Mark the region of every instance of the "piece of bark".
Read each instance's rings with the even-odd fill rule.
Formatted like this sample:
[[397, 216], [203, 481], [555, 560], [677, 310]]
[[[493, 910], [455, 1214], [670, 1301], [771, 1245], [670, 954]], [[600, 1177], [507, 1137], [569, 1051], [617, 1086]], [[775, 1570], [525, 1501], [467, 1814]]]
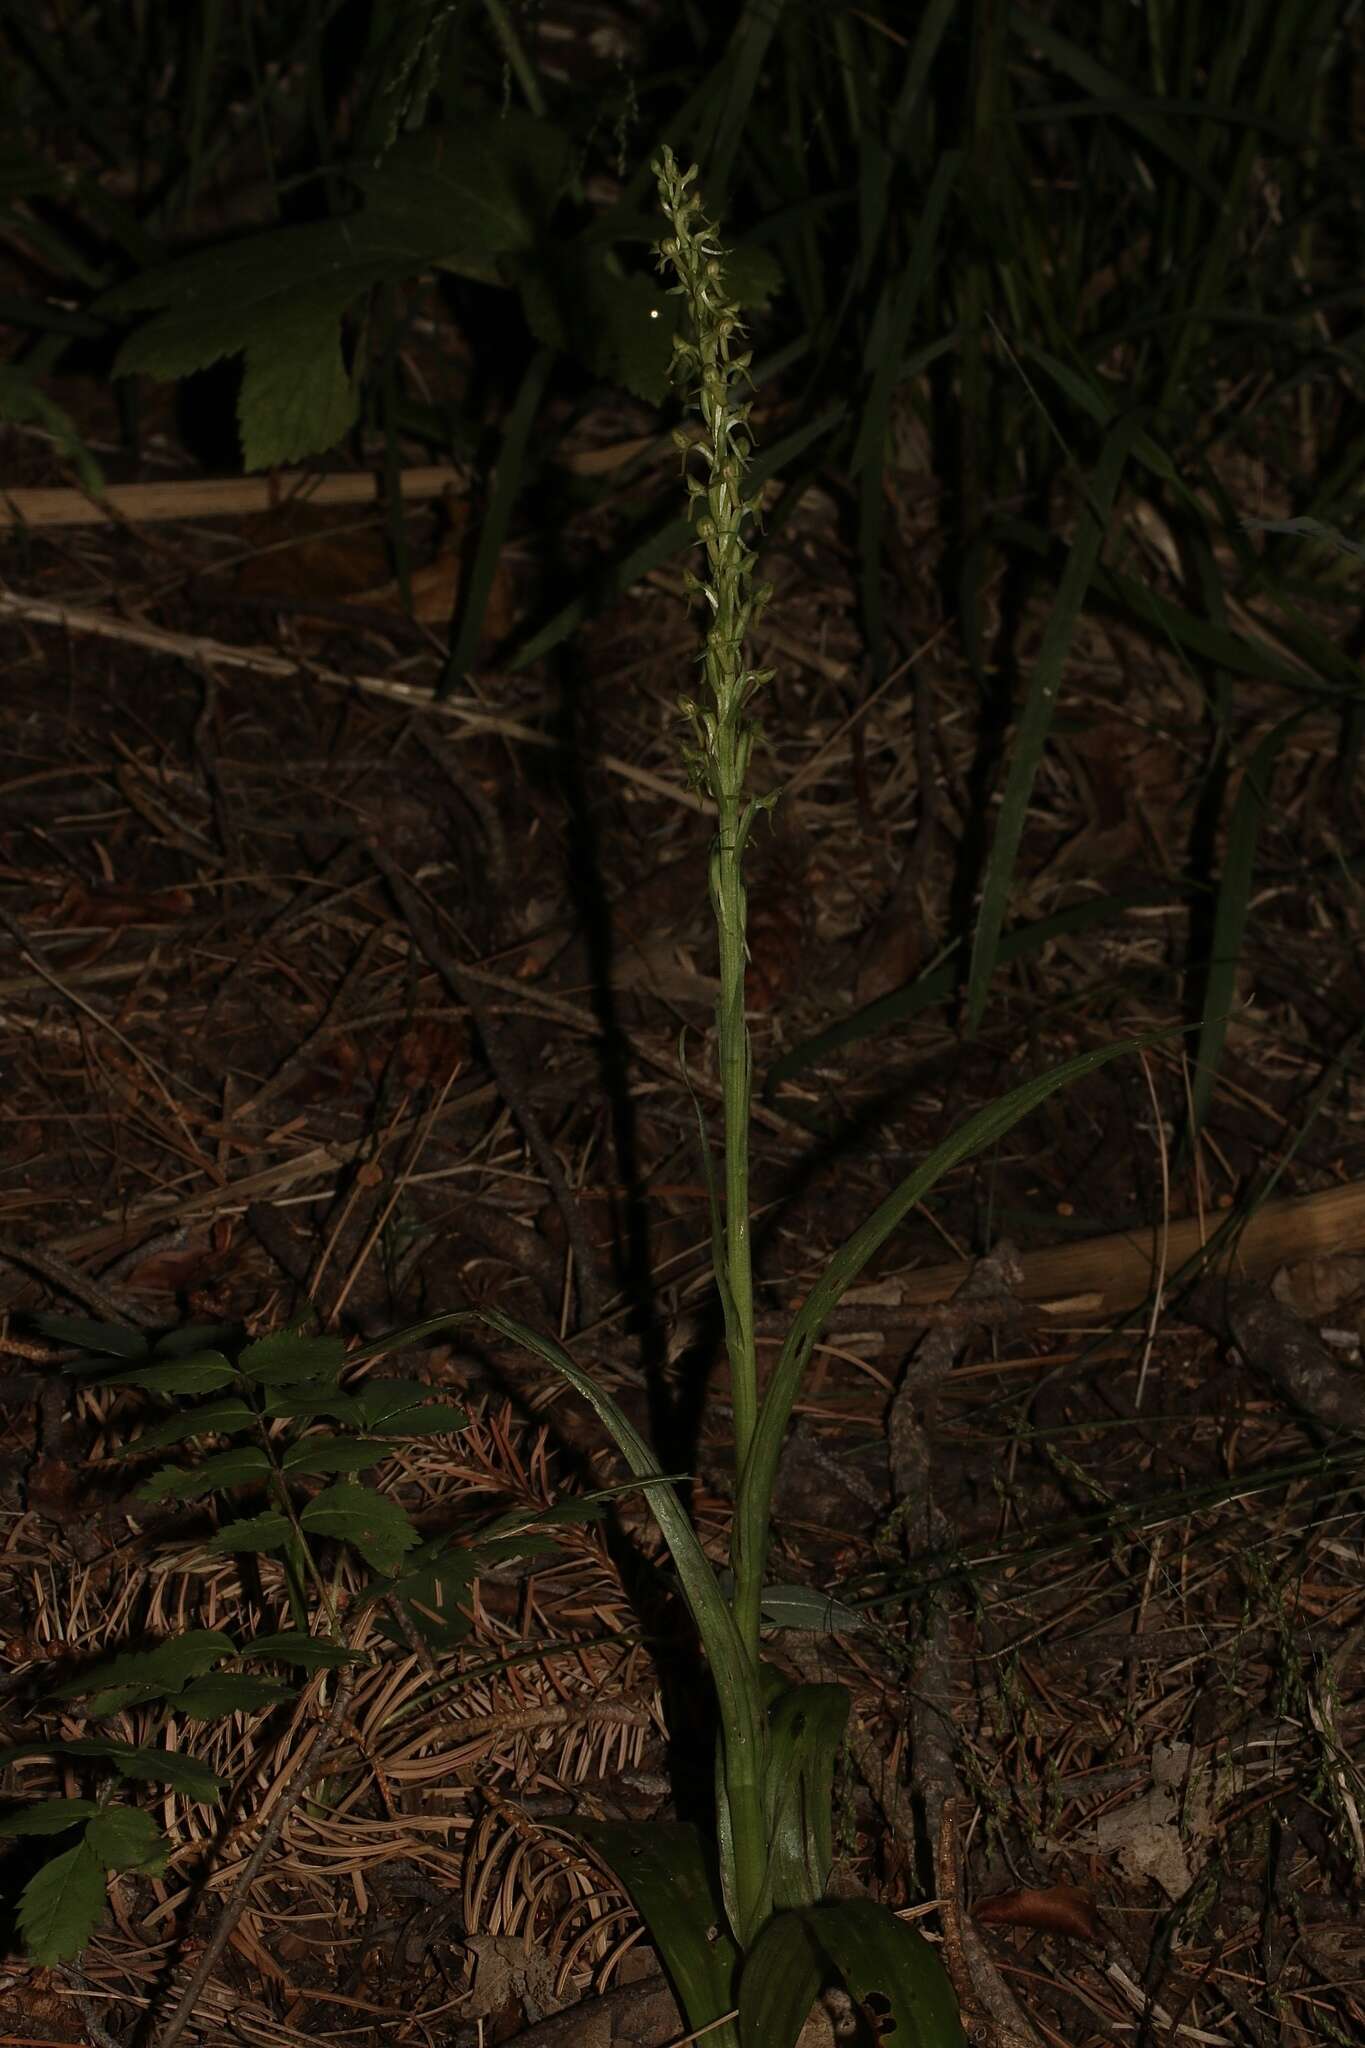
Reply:
[[1293, 1310], [1261, 1286], [1208, 1280], [1192, 1291], [1185, 1312], [1239, 1351], [1251, 1367], [1269, 1379], [1286, 1400], [1317, 1423], [1329, 1429], [1365, 1434], [1365, 1372], [1346, 1366]]

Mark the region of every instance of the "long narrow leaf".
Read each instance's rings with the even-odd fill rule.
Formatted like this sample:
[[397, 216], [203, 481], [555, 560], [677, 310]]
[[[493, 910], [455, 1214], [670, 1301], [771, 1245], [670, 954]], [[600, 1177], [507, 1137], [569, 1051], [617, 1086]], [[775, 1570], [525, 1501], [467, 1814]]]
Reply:
[[445, 695], [474, 663], [498, 560], [509, 530], [512, 512], [523, 479], [528, 443], [554, 359], [554, 352], [546, 347], [536, 351], [523, 377], [503, 433], [492, 492], [484, 516], [477, 548], [460, 607], [459, 624], [450, 648], [438, 695]]
[[[960, 981], [960, 972], [953, 957], [944, 964], [932, 967], [909, 983], [868, 1004], [792, 1048], [768, 1069], [763, 1089], [767, 1095], [785, 1081], [838, 1050], [949, 1001]], [[1011, 931], [1000, 940], [996, 962], [1002, 966], [1038, 953], [1056, 937], [1073, 935], [1116, 920], [1124, 915], [1125, 899], [1109, 896], [1085, 900], [1049, 917]]]
[[1136, 418], [1119, 423], [1107, 438], [1094, 477], [1080, 509], [1077, 528], [1058, 595], [1043, 638], [1018, 730], [998, 821], [988, 862], [968, 975], [966, 1022], [969, 1035], [978, 1029], [984, 1015], [1028, 807], [1057, 706], [1062, 672], [1077, 622], [1104, 540], [1107, 519], [1134, 440], [1141, 430]]
[[649, 1448], [617, 1404], [553, 1341], [498, 1310], [479, 1310], [476, 1318], [543, 1360], [585, 1399], [607, 1428], [640, 1483], [667, 1543], [685, 1596], [712, 1663], [718, 1689], [739, 1688], [753, 1684], [728, 1605], [720, 1591], [716, 1576], [676, 1495]]
[[1085, 1052], [1024, 1083], [968, 1119], [910, 1173], [835, 1254], [795, 1318], [763, 1400], [751, 1455], [740, 1477], [736, 1508], [736, 1544], [743, 1533], [748, 1563], [761, 1573], [768, 1516], [782, 1442], [804, 1371], [828, 1315], [906, 1214], [954, 1167], [994, 1143], [1052, 1094], [1126, 1053], [1160, 1041], [1166, 1034], [1157, 1032]]
[[1267, 811], [1274, 768], [1283, 744], [1305, 715], [1302, 711], [1281, 722], [1262, 740], [1244, 771], [1232, 813], [1214, 917], [1210, 962], [1204, 988], [1203, 1015], [1191, 1095], [1191, 1138], [1202, 1128], [1212, 1097], [1236, 994], [1236, 982], [1246, 929], [1260, 828]]
[[[762, 1782], [767, 1743], [759, 1680], [730, 1607], [671, 1483], [663, 1476], [651, 1452], [623, 1412], [557, 1344], [496, 1310], [475, 1311], [476, 1319], [540, 1357], [576, 1389], [605, 1424], [646, 1493], [652, 1511], [670, 1549], [678, 1576], [710, 1661], [723, 1736], [717, 1758], [717, 1825], [723, 1893], [736, 1937], [747, 1946], [770, 1911], [771, 1888], [762, 1802]], [[735, 1556], [736, 1580], [741, 1578], [741, 1558]]]

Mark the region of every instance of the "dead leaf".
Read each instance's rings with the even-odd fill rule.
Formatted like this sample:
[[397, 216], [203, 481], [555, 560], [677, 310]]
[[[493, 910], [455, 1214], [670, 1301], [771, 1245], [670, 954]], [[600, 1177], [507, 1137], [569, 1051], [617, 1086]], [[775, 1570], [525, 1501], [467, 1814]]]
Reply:
[[115, 884], [96, 885], [90, 888], [76, 882], [65, 891], [55, 911], [55, 921], [65, 925], [111, 929], [132, 925], [160, 925], [172, 923], [190, 914], [193, 908], [193, 897], [187, 889], [179, 888], [158, 892], [148, 892]]
[[1000, 1894], [977, 1903], [973, 1910], [973, 1918], [982, 1925], [1021, 1926], [1064, 1935], [1095, 1944], [1102, 1943], [1104, 1934], [1090, 1896], [1078, 1886], [1061, 1883], [1042, 1889], [1023, 1888]]

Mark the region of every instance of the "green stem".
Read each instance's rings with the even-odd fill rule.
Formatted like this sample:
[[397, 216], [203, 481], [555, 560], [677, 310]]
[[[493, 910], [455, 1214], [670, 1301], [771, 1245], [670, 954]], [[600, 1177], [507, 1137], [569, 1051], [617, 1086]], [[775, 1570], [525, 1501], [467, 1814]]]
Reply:
[[717, 924], [720, 990], [716, 1011], [723, 1106], [723, 1148], [726, 1203], [725, 1230], [727, 1273], [733, 1310], [732, 1327], [728, 1330], [737, 1466], [742, 1469], [750, 1451], [757, 1418], [757, 1384], [749, 1205], [749, 1132], [751, 1053], [745, 1013], [746, 979], [746, 897], [739, 840], [743, 804], [737, 794], [726, 794], [718, 801], [718, 833], [711, 866], [711, 898]]

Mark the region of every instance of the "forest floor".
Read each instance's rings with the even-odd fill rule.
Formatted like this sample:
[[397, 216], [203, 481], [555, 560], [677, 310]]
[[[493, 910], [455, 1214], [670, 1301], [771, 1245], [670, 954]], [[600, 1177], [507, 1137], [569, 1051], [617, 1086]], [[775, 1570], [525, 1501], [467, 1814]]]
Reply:
[[[1365, 1104], [1331, 1065], [1363, 1017], [1358, 790], [1333, 782], [1327, 720], [1305, 716], [1282, 746], [1223, 1064], [1197, 1144], [1188, 1144], [1193, 990], [1180, 977], [1204, 908], [1184, 880], [1207, 772], [1205, 705], [1168, 647], [1083, 624], [1017, 868], [1011, 927], [1022, 935], [979, 1035], [962, 1035], [952, 962], [867, 1035], [800, 1054], [815, 1033], [929, 974], [962, 919], [989, 725], [944, 597], [933, 493], [895, 502], [894, 665], [867, 688], [844, 504], [812, 489], [769, 549], [759, 786], [784, 792], [750, 859], [756, 1241], [765, 1350], [847, 1233], [963, 1117], [1063, 1057], [1144, 1030], [1170, 1035], [1051, 1100], [995, 1149], [950, 1173], [880, 1255], [819, 1346], [784, 1463], [772, 1578], [838, 1598], [837, 1630], [774, 1633], [776, 1663], [845, 1680], [855, 1700], [839, 1797], [840, 1878], [921, 1915], [958, 1970], [976, 1944], [1046, 2044], [1186, 2042], [1274, 2048], [1365, 2039], [1360, 1740], [1365, 1673], [1359, 1430], [1365, 1405]], [[620, 479], [591, 515], [519, 531], [500, 565], [481, 663], [441, 698], [444, 638], [470, 541], [462, 477], [427, 478], [406, 505], [412, 608], [397, 589], [382, 509], [267, 491], [191, 504], [169, 430], [142, 468], [168, 487], [157, 515], [29, 524], [6, 545], [0, 750], [0, 1059], [3, 1063], [0, 1729], [31, 1740], [39, 1679], [182, 1626], [278, 1626], [279, 1577], [196, 1552], [194, 1515], [137, 1503], [116, 1450], [134, 1398], [67, 1386], [31, 1312], [276, 1328], [312, 1306], [323, 1328], [365, 1338], [450, 1308], [493, 1305], [556, 1334], [648, 1428], [718, 1559], [728, 1524], [728, 1415], [692, 1089], [717, 1114], [707, 821], [680, 765], [678, 697], [693, 684], [697, 628], [675, 571], [655, 573], [538, 664], [509, 666], [505, 648], [577, 587], [602, 540], [677, 467], [654, 414], [617, 403], [567, 422], [550, 459], [562, 481]], [[682, 2030], [622, 1893], [558, 1824], [571, 1814], [662, 1818], [701, 1797], [710, 1745], [692, 1647], [642, 1504], [624, 1493], [604, 1521], [564, 1527], [555, 1552], [481, 1577], [438, 1697], [406, 1648], [370, 1635], [334, 1796], [296, 1807], [212, 1978], [196, 2024], [205, 2043], [668, 2042]], [[306, 1703], [184, 1737], [242, 1789], [226, 1820], [167, 1795], [174, 1855], [163, 1877], [125, 1877], [76, 1977], [11, 1960], [0, 1979], [6, 2040], [140, 2039], [185, 1951], [211, 1930], [260, 1810], [313, 1709]], [[609, 1439], [545, 1369], [500, 1347], [436, 1341], [405, 1355], [402, 1369], [466, 1400], [469, 1430], [395, 1453], [382, 1482], [433, 1532], [621, 1479]], [[926, 1899], [923, 1815], [944, 1810], [960, 1895]], [[935, 1644], [947, 1660], [952, 1743], [913, 1740], [933, 1702]], [[1293, 707], [1267, 682], [1249, 699], [1238, 758]], [[1045, 622], [1011, 624], [1013, 657], [1026, 668]], [[55, 481], [36, 440], [12, 488]], [[527, 1129], [549, 1141], [567, 1189], [547, 1185]], [[61, 1789], [56, 1765], [28, 1763], [19, 1790]], [[974, 1303], [950, 1300], [984, 1251]]]

